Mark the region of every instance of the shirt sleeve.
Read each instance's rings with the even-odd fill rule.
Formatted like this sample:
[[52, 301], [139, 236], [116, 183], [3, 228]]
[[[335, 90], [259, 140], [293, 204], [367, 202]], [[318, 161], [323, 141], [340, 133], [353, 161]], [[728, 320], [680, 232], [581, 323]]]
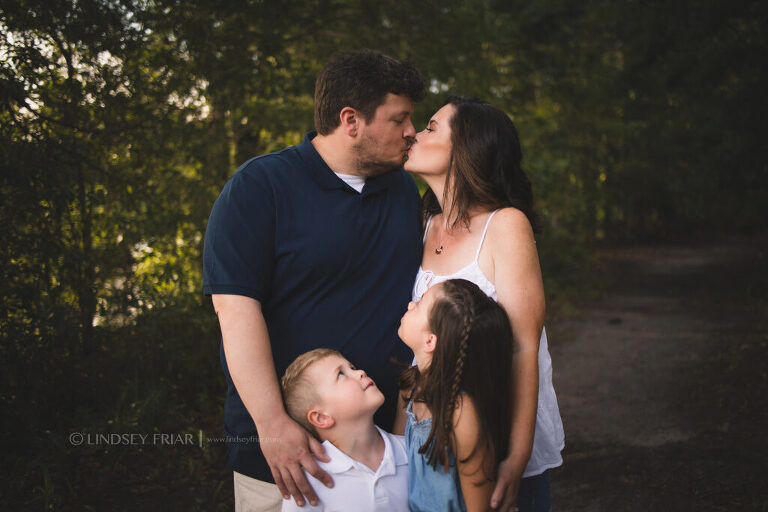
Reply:
[[275, 260], [275, 201], [265, 173], [256, 160], [239, 169], [226, 184], [213, 206], [206, 230], [203, 255], [203, 291], [205, 295], [220, 294], [230, 294], [247, 296], [263, 302], [269, 296]]

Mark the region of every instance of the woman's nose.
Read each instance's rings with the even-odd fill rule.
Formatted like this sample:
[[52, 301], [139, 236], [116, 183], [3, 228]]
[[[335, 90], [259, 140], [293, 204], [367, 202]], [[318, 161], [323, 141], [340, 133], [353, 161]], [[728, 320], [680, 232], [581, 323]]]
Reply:
[[407, 309], [409, 312], [415, 305], [416, 304], [412, 301], [411, 300], [408, 304]]

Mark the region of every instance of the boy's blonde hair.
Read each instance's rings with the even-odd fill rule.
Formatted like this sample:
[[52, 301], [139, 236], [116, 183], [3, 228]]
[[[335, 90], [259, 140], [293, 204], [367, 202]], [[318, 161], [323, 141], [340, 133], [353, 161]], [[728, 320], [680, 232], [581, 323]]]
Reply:
[[319, 398], [316, 392], [316, 386], [306, 377], [305, 372], [308, 367], [320, 360], [330, 356], [345, 357], [337, 350], [326, 348], [318, 348], [300, 355], [287, 368], [281, 382], [284, 403], [288, 414], [317, 438], [318, 434], [314, 426], [308, 421], [307, 414], [310, 409], [318, 404]]

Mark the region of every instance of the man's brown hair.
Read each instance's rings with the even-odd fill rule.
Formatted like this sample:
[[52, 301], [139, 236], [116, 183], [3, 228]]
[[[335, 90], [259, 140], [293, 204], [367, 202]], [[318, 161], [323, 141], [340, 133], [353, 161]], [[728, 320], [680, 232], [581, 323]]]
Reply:
[[344, 357], [341, 353], [333, 349], [325, 348], [318, 348], [300, 355], [288, 366], [281, 380], [282, 392], [286, 410], [291, 417], [318, 438], [317, 432], [312, 424], [308, 421], [307, 414], [312, 407], [316, 406], [319, 400], [314, 383], [310, 382], [305, 373], [306, 369], [316, 362], [330, 356]]
[[420, 74], [412, 64], [395, 59], [375, 50], [361, 50], [352, 52], [338, 54], [331, 59], [317, 77], [315, 88], [315, 128], [320, 135], [329, 135], [340, 123], [340, 111], [347, 106], [358, 110], [367, 123], [373, 118], [376, 110], [385, 100], [388, 93], [406, 96], [416, 103], [423, 99], [425, 86]]

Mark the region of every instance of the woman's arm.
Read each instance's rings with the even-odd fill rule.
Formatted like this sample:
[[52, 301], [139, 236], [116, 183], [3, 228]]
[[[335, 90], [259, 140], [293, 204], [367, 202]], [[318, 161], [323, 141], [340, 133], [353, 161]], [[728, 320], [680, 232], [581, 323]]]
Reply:
[[476, 452], [472, 454], [473, 449], [481, 439], [481, 428], [476, 409], [472, 400], [468, 395], [460, 395], [459, 402], [454, 413], [453, 446], [460, 482], [461, 489], [466, 506], [467, 512], [484, 511], [490, 510], [489, 506], [491, 495], [494, 489], [494, 482], [486, 478], [492, 468], [487, 467], [487, 451], [484, 442], [479, 446]]
[[511, 324], [513, 335], [513, 405], [512, 424], [508, 457], [501, 464], [491, 505], [502, 505], [501, 510], [508, 509], [514, 503], [522, 474], [530, 458], [536, 422], [538, 390], [538, 358], [539, 342], [543, 327], [545, 304], [542, 277], [532, 229], [527, 217], [519, 210], [507, 207], [495, 215], [488, 232], [488, 246], [493, 260], [494, 278], [499, 304], [505, 309]]

